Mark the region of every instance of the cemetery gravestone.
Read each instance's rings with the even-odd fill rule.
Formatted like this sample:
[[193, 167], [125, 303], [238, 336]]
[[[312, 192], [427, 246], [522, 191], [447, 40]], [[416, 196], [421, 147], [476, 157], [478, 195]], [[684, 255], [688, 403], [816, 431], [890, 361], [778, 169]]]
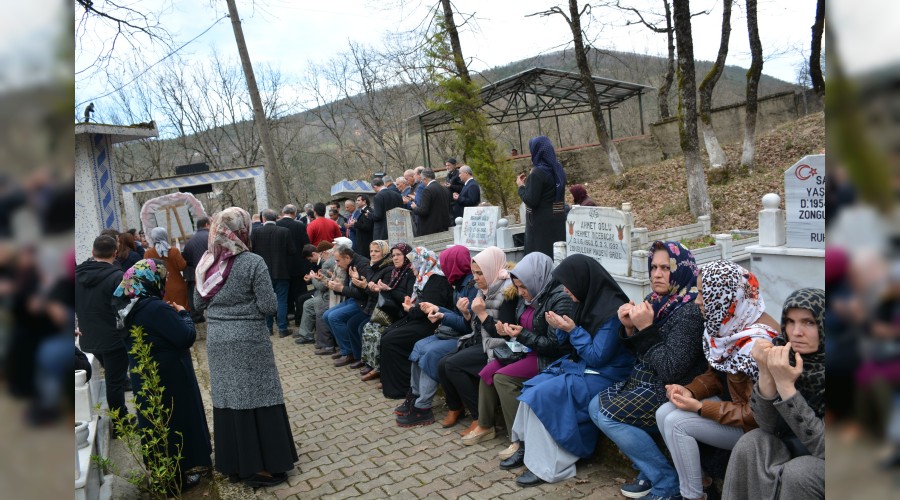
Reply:
[[811, 155], [803, 158], [784, 172], [787, 239], [787, 246], [797, 248], [825, 249], [825, 155]]
[[395, 208], [388, 211], [386, 215], [387, 219], [388, 237], [388, 241], [391, 246], [402, 242], [412, 245], [414, 236], [410, 210], [402, 208]]
[[482, 207], [465, 207], [462, 228], [462, 244], [471, 249], [482, 249], [487, 247], [496, 245], [497, 224], [500, 217], [500, 207], [494, 206], [486, 206]]
[[612, 274], [623, 276], [630, 276], [632, 256], [631, 247], [631, 228], [626, 215], [623, 211], [602, 207], [584, 207], [576, 206], [571, 209], [567, 217], [566, 224], [567, 254], [579, 253], [591, 256], [603, 265], [606, 270]]
[[154, 214], [155, 221], [157, 226], [165, 228], [170, 239], [178, 239], [183, 242], [193, 235], [193, 224], [190, 217], [187, 205], [181, 205], [160, 207]]

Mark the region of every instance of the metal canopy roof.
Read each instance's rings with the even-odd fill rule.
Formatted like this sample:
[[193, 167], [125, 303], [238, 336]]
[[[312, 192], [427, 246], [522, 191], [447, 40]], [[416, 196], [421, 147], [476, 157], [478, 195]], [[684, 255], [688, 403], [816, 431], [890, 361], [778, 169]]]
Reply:
[[[489, 125], [503, 124], [548, 117], [555, 117], [590, 112], [588, 95], [579, 74], [544, 68], [533, 68], [481, 88], [480, 95], [483, 102], [482, 108], [487, 115]], [[611, 110], [627, 99], [637, 96], [653, 88], [649, 86], [592, 76], [600, 103], [604, 110]], [[444, 110], [431, 110], [417, 116], [421, 129], [427, 134], [452, 130], [453, 118]]]

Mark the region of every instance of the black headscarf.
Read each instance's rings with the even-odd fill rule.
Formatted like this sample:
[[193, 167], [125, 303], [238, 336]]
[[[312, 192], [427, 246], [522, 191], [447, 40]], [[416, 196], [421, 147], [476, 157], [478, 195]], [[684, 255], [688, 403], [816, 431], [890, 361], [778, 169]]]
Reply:
[[783, 346], [789, 341], [785, 327], [788, 310], [793, 308], [810, 310], [818, 325], [819, 343], [817, 352], [813, 353], [800, 355], [803, 361], [803, 371], [795, 384], [796, 389], [801, 393], [810, 407], [819, 418], [823, 418], [825, 411], [825, 393], [826, 389], [825, 370], [825, 343], [824, 316], [826, 303], [824, 290], [809, 288], [797, 290], [789, 295], [783, 305], [781, 324], [781, 335], [772, 340], [775, 345]]
[[556, 195], [554, 201], [562, 201], [565, 195], [566, 175], [562, 166], [557, 159], [554, 147], [550, 139], [545, 136], [539, 136], [529, 140], [529, 148], [531, 152], [532, 160], [534, 167], [546, 173], [554, 184], [556, 191]]
[[594, 259], [582, 254], [575, 254], [566, 258], [553, 270], [552, 275], [570, 291], [578, 301], [575, 305], [573, 320], [577, 326], [581, 326], [593, 336], [611, 317], [617, 314], [618, 308], [629, 300], [617, 283], [601, 264]]

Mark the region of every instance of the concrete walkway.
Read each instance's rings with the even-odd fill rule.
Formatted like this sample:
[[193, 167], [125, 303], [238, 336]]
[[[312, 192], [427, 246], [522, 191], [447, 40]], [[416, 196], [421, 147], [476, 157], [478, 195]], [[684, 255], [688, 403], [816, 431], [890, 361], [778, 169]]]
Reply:
[[[284, 484], [270, 488], [253, 490], [242, 485], [231, 485], [222, 475], [216, 475], [216, 490], [222, 498], [292, 499], [327, 498], [411, 498], [622, 498], [618, 487], [634, 473], [602, 465], [597, 458], [579, 463], [576, 477], [556, 484], [522, 489], [513, 481], [520, 472], [499, 470], [497, 453], [509, 445], [505, 430], [493, 440], [472, 446], [463, 446], [459, 433], [472, 421], [467, 418], [452, 429], [443, 429], [439, 423], [446, 412], [442, 398], [435, 401], [436, 424], [406, 429], [396, 426], [392, 410], [400, 401], [386, 400], [376, 388], [376, 381], [361, 383], [357, 370], [333, 367], [330, 356], [315, 356], [311, 345], [295, 345], [292, 338], [273, 338], [276, 358], [300, 460]], [[193, 350], [198, 377], [206, 406], [210, 427], [213, 432], [205, 342], [199, 339]], [[198, 325], [199, 337], [205, 336], [205, 325]]]

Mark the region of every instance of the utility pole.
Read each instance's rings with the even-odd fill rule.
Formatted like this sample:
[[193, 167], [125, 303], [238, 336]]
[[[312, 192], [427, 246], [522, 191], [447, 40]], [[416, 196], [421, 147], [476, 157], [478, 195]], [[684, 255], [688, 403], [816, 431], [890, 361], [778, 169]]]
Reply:
[[264, 154], [268, 168], [266, 170], [272, 175], [272, 181], [277, 199], [275, 203], [287, 203], [291, 201], [287, 194], [269, 131], [263, 107], [242, 29], [236, 5], [234, 0], [226, 0], [237, 45], [248, 89], [251, 99], [254, 114], [254, 118], [260, 137]]

